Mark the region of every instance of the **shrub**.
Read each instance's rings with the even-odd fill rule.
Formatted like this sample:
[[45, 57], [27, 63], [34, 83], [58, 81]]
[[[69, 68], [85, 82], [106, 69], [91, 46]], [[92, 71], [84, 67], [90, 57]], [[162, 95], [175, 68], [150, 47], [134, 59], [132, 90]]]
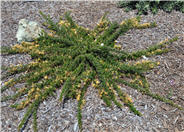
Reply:
[[136, 9], [138, 10], [138, 14], [140, 15], [143, 14], [147, 14], [149, 10], [154, 14], [156, 14], [158, 11], [158, 9], [161, 9], [165, 11], [166, 12], [171, 12], [173, 10], [177, 10], [183, 13], [184, 13], [184, 1], [162, 1], [158, 0], [154, 1], [144, 1], [140, 0], [142, 1], [119, 1], [118, 3], [118, 7], [123, 8], [125, 8], [125, 11], [128, 11]]
[[[4, 96], [1, 101], [12, 100], [20, 102], [10, 105], [14, 108], [20, 110], [28, 107], [26, 112], [18, 127], [18, 130], [22, 130], [32, 115], [33, 117], [34, 131], [37, 131], [37, 112], [39, 105], [50, 96], [53, 96], [56, 90], [61, 89], [60, 97], [60, 101], [66, 102], [64, 100], [72, 98], [78, 100], [78, 112], [77, 117], [80, 130], [82, 131], [82, 116], [81, 112], [82, 108], [85, 104], [85, 94], [89, 86], [96, 88], [99, 92], [99, 96], [110, 108], [114, 104], [118, 107], [123, 107], [123, 104], [129, 108], [134, 114], [141, 116], [141, 113], [134, 107], [132, 99], [125, 92], [121, 90], [120, 84], [126, 85], [135, 89], [143, 94], [150, 96], [158, 100], [162, 101], [180, 109], [184, 109], [172, 102], [172, 101], [151, 92], [149, 88], [149, 84], [145, 76], [145, 72], [152, 69], [160, 63], [144, 60], [140, 61], [141, 56], [152, 56], [168, 52], [169, 50], [167, 45], [177, 40], [177, 38], [167, 39], [159, 43], [144, 50], [139, 50], [131, 53], [121, 50], [121, 46], [116, 41], [120, 35], [124, 34], [131, 29], [138, 29], [151, 28], [156, 26], [155, 22], [140, 24], [140, 17], [128, 19], [119, 24], [116, 22], [110, 22], [104, 15], [96, 27], [92, 30], [77, 25], [72, 19], [68, 13], [65, 14], [65, 19], [61, 19], [59, 22], [55, 23], [51, 20], [50, 16], [47, 16], [40, 12], [43, 17], [46, 21], [44, 24], [49, 30], [48, 32], [43, 31], [42, 35], [39, 38], [32, 42], [22, 42], [21, 44], [17, 44], [10, 48], [2, 47], [2, 53], [5, 54], [29, 54], [32, 59], [31, 63], [23, 65], [12, 66], [7, 68], [7, 74], [2, 77], [2, 79], [15, 74], [23, 73], [18, 78], [14, 78], [4, 83], [4, 85], [1, 89], [1, 93], [18, 83], [27, 82], [24, 88], [17, 88], [17, 92], [11, 96]], [[23, 95], [27, 95], [24, 100], [20, 100]]]

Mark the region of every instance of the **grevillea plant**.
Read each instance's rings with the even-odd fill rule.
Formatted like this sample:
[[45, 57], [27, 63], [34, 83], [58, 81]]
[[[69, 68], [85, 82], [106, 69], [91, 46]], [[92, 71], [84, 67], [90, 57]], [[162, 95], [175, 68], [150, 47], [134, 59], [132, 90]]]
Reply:
[[82, 116], [81, 112], [82, 108], [85, 104], [85, 93], [90, 86], [99, 90], [99, 97], [104, 101], [107, 106], [112, 107], [112, 105], [122, 108], [125, 104], [134, 114], [141, 116], [141, 113], [134, 107], [132, 99], [120, 87], [121, 84], [128, 86], [135, 89], [143, 94], [150, 96], [180, 109], [184, 109], [173, 102], [172, 101], [151, 92], [149, 88], [149, 84], [145, 76], [145, 72], [152, 69], [160, 63], [144, 60], [140, 61], [143, 56], [148, 56], [158, 55], [169, 51], [168, 46], [172, 42], [177, 40], [177, 38], [167, 39], [144, 50], [140, 50], [133, 52], [128, 52], [121, 50], [121, 46], [117, 42], [118, 37], [124, 34], [131, 29], [135, 29], [152, 28], [156, 26], [155, 22], [140, 24], [140, 17], [128, 19], [119, 24], [116, 22], [110, 22], [104, 15], [99, 22], [96, 27], [92, 30], [77, 25], [72, 19], [68, 13], [65, 14], [65, 19], [61, 19], [56, 23], [53, 22], [50, 17], [40, 12], [40, 13], [46, 21], [44, 24], [49, 30], [42, 33], [39, 38], [32, 42], [24, 42], [15, 45], [10, 48], [2, 47], [2, 54], [29, 54], [33, 61], [24, 65], [11, 66], [7, 68], [7, 74], [2, 77], [4, 78], [16, 74], [20, 75], [16, 78], [11, 79], [5, 83], [1, 89], [1, 93], [17, 84], [25, 82], [25, 87], [17, 88], [16, 94], [9, 96], [4, 96], [1, 101], [12, 100], [19, 102], [11, 105], [15, 109], [20, 110], [27, 107], [27, 110], [18, 127], [19, 132], [23, 128], [31, 116], [33, 116], [33, 127], [34, 131], [37, 131], [37, 112], [39, 105], [50, 96], [55, 95], [55, 91], [61, 89], [60, 97], [60, 101], [66, 102], [64, 100], [72, 98], [78, 101], [77, 115], [80, 131], [82, 131]]

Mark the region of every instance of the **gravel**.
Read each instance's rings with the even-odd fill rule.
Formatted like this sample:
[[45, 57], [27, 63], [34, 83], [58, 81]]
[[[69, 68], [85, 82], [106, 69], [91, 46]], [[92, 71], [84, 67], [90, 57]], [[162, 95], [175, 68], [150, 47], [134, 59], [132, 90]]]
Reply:
[[[148, 59], [156, 61], [160, 61], [160, 66], [154, 69], [146, 75], [150, 83], [150, 87], [152, 91], [167, 97], [170, 95], [171, 100], [184, 107], [184, 44], [184, 14], [174, 11], [168, 14], [160, 10], [157, 15], [150, 14], [146, 16], [142, 16], [142, 22], [151, 22], [155, 21], [158, 25], [156, 28], [139, 30], [131, 30], [123, 36], [119, 37], [119, 40], [122, 45], [124, 50], [129, 51], [133, 51], [146, 48], [167, 38], [171, 38], [177, 35], [179, 36], [179, 40], [171, 45], [171, 50], [169, 53], [149, 58]], [[122, 89], [132, 97], [136, 108], [142, 112], [143, 116], [141, 117], [137, 116], [130, 112], [126, 106], [121, 109], [116, 107], [110, 108], [106, 107], [103, 101], [99, 99], [98, 92], [90, 86], [86, 95], [86, 104], [82, 111], [84, 132], [94, 131], [95, 132], [101, 131], [108, 132], [125, 132], [129, 131], [136, 132], [144, 132], [149, 131], [157, 132], [161, 131], [163, 132], [184, 131], [184, 112], [149, 97], [141, 94], [130, 88], [122, 85]], [[54, 21], [58, 20], [60, 15], [67, 11], [71, 10], [71, 15], [78, 24], [92, 29], [104, 13], [108, 11], [108, 18], [111, 20], [120, 22], [125, 19], [136, 16], [136, 11], [132, 11], [127, 13], [121, 9], [116, 7], [116, 2], [96, 2], [92, 1], [84, 2], [27, 2], [5, 2], [1, 2], [1, 16], [2, 20], [1, 31], [1, 46], [11, 46], [17, 43], [15, 37], [18, 26], [18, 21], [23, 18], [41, 23], [43, 22], [39, 14], [39, 10], [53, 17]], [[56, 98], [51, 97], [40, 105], [38, 112], [38, 128], [39, 132], [57, 132], [55, 131], [75, 132], [79, 130], [76, 117], [77, 111], [77, 101], [71, 99], [66, 102], [63, 108], [58, 99], [59, 96], [54, 97]], [[8, 106], [8, 105], [12, 103], [10, 100], [5, 102], [1, 103], [1, 120], [3, 125], [1, 129], [2, 132], [13, 132], [17, 131], [17, 127], [26, 110], [16, 111]], [[29, 55], [11, 55], [9, 56], [2, 56], [2, 66], [16, 65], [20, 63], [26, 64], [32, 60]], [[33, 131], [32, 126], [32, 118], [26, 127], [24, 131]], [[6, 91], [1, 95], [13, 93], [12, 89]], [[59, 90], [55, 95], [59, 95]], [[1, 81], [4, 82], [6, 79]]]

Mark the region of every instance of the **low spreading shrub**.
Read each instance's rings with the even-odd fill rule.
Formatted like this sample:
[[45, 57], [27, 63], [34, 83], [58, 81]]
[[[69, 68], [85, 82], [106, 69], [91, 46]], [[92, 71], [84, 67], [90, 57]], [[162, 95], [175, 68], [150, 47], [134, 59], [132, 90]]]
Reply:
[[172, 42], [177, 40], [177, 38], [167, 39], [144, 50], [139, 50], [131, 53], [126, 51], [121, 50], [121, 45], [117, 43], [117, 40], [120, 35], [123, 35], [131, 29], [137, 29], [152, 28], [156, 26], [155, 22], [140, 24], [140, 17], [130, 19], [123, 21], [119, 24], [116, 22], [110, 22], [105, 15], [103, 16], [98, 24], [93, 30], [77, 25], [72, 19], [68, 13], [65, 14], [65, 19], [61, 19], [59, 22], [55, 23], [51, 20], [50, 16], [47, 16], [40, 12], [43, 17], [46, 21], [43, 25], [49, 30], [42, 33], [39, 38], [32, 42], [22, 42], [21, 44], [17, 44], [11, 47], [2, 47], [2, 54], [29, 54], [33, 61], [24, 65], [20, 64], [15, 66], [7, 67], [7, 74], [1, 78], [4, 79], [15, 74], [19, 74], [19, 78], [13, 78], [4, 83], [3, 87], [1, 89], [1, 93], [12, 87], [16, 84], [25, 82], [25, 87], [17, 88], [16, 94], [9, 96], [3, 96], [1, 101], [13, 100], [17, 103], [12, 104], [11, 107], [20, 110], [27, 107], [27, 110], [18, 127], [19, 131], [23, 129], [32, 115], [33, 117], [33, 127], [34, 131], [37, 131], [37, 112], [39, 105], [50, 96], [55, 96], [55, 91], [61, 89], [60, 100], [64, 103], [66, 99], [74, 98], [78, 101], [77, 111], [78, 111], [77, 115], [80, 131], [82, 131], [82, 113], [81, 115], [82, 108], [85, 104], [85, 95], [88, 88], [90, 86], [97, 89], [99, 93], [99, 97], [104, 101], [107, 106], [111, 107], [115, 105], [121, 109], [125, 104], [134, 114], [141, 116], [142, 114], [134, 107], [133, 102], [129, 95], [124, 92], [121, 88], [121, 84], [128, 86], [144, 94], [156, 99], [164, 102], [180, 109], [184, 109], [172, 102], [172, 101], [150, 91], [148, 82], [144, 73], [159, 65], [159, 62], [155, 62], [139, 59], [144, 56], [148, 57], [165, 53], [169, 51], [168, 46]]
[[147, 14], [149, 10], [154, 14], [156, 14], [158, 11], [158, 9], [161, 9], [167, 12], [171, 12], [173, 10], [177, 10], [183, 13], [184, 13], [184, 1], [162, 1], [158, 0], [154, 1], [144, 1], [140, 0], [142, 1], [119, 1], [118, 3], [118, 7], [123, 8], [125, 8], [125, 11], [128, 11], [136, 9], [138, 10], [138, 14], [140, 15], [143, 14]]

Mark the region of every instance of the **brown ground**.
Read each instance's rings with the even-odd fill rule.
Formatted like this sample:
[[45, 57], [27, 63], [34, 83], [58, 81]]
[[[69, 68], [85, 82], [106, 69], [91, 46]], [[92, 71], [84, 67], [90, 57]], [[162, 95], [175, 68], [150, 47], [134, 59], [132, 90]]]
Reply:
[[[160, 61], [160, 66], [148, 73], [146, 75], [151, 85], [151, 90], [171, 99], [176, 103], [184, 107], [184, 16], [182, 13], [174, 11], [169, 14], [161, 11], [156, 15], [150, 14], [146, 16], [142, 16], [142, 22], [156, 21], [158, 25], [156, 28], [140, 30], [131, 30], [125, 35], [119, 38], [124, 50], [131, 51], [145, 48], [167, 38], [172, 38], [179, 34], [179, 40], [170, 46], [171, 50], [169, 53], [149, 58], [151, 60]], [[144, 95], [143, 95], [132, 89], [125, 86], [121, 88], [130, 94], [134, 101], [135, 107], [143, 113], [142, 117], [135, 116], [126, 107], [121, 110], [115, 107], [113, 109], [107, 108], [104, 104], [98, 97], [97, 91], [90, 87], [87, 93], [86, 99], [87, 101], [86, 105], [83, 110], [83, 123], [84, 131], [107, 132], [115, 132], [119, 131], [128, 132], [126, 131], [141, 132], [149, 131], [158, 132], [173, 132], [184, 131], [184, 112]], [[41, 23], [42, 21], [38, 12], [40, 10], [51, 15], [55, 20], [66, 11], [70, 10], [74, 19], [78, 24], [86, 27], [93, 28], [103, 14], [107, 11], [109, 12], [108, 17], [111, 20], [120, 22], [125, 19], [136, 16], [136, 11], [132, 11], [127, 13], [116, 7], [116, 4], [111, 2], [2, 2], [1, 7], [1, 16], [2, 20], [1, 31], [1, 44], [4, 46], [9, 46], [16, 43], [15, 35], [17, 30], [18, 21], [23, 18]], [[39, 132], [46, 132], [65, 131], [69, 132], [78, 130], [77, 124], [76, 113], [77, 102], [73, 100], [69, 100], [65, 105], [64, 109], [58, 105], [58, 101], [57, 98], [50, 98], [42, 104], [40, 106], [38, 114], [38, 124]], [[2, 132], [15, 132], [18, 124], [22, 117], [25, 110], [17, 111], [7, 106], [12, 102], [8, 101], [1, 104], [1, 108], [2, 112], [1, 116], [2, 124]], [[26, 55], [13, 55], [11, 56], [2, 56], [2, 65], [7, 66], [11, 64], [25, 63], [30, 61], [30, 57]], [[32, 131], [31, 121], [25, 129], [25, 131]], [[13, 94], [12, 89], [5, 91], [5, 94]]]

